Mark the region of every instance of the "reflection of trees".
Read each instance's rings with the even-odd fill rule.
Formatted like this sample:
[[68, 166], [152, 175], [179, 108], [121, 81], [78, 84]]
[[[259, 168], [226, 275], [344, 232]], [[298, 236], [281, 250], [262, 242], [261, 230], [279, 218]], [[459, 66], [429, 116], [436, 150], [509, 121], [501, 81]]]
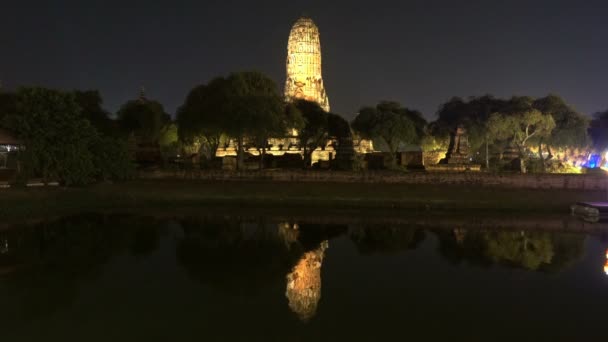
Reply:
[[391, 226], [366, 226], [362, 227], [356, 226], [350, 228], [349, 233], [351, 239], [356, 245], [359, 252], [363, 254], [380, 253], [394, 253], [407, 250], [414, 249], [424, 240], [424, 231], [413, 229], [409, 227]]
[[177, 242], [177, 259], [192, 277], [219, 290], [235, 292], [254, 292], [272, 285], [286, 286], [286, 295], [291, 309], [303, 320], [308, 320], [314, 315], [321, 295], [321, 266], [329, 238], [339, 235], [346, 231], [346, 227], [334, 225], [280, 224], [268, 224], [262, 221], [253, 224], [245, 223], [239, 220], [219, 218], [209, 219], [183, 219], [180, 223], [185, 235]]
[[[129, 249], [135, 252], [144, 251], [149, 252], [153, 251], [152, 245], [158, 245], [151, 236], [158, 236], [158, 224], [155, 220], [138, 218], [134, 220], [128, 217], [107, 217], [96, 215], [85, 215], [47, 222], [32, 226], [22, 226], [0, 233], [0, 237], [8, 244], [7, 251], [0, 255], [1, 285], [7, 287], [7, 293], [11, 293], [10, 303], [4, 302], [4, 313], [11, 313], [11, 319], [17, 319], [19, 315], [28, 318], [38, 317], [48, 315], [61, 308], [70, 306], [76, 296], [81, 282], [98, 276], [101, 269], [112, 257]], [[141, 241], [142, 234], [147, 237]], [[133, 249], [134, 244], [141, 247]], [[146, 229], [147, 233], [142, 233], [142, 229]]]
[[440, 240], [440, 253], [449, 260], [455, 263], [466, 261], [476, 265], [489, 266], [495, 263], [532, 270], [549, 271], [559, 271], [569, 266], [581, 257], [584, 249], [584, 235], [542, 232], [510, 231], [486, 231], [440, 230], [435, 232]]
[[543, 271], [552, 272], [558, 272], [567, 268], [573, 265], [583, 257], [585, 249], [585, 242], [586, 236], [582, 234], [572, 233], [558, 233], [554, 234], [551, 234], [551, 238], [553, 246], [553, 251], [554, 255], [550, 264], [544, 265], [542, 269]]
[[551, 263], [554, 254], [553, 250], [553, 246], [550, 235], [545, 233], [527, 233], [523, 232], [491, 232], [486, 234], [485, 238], [487, 249], [487, 254], [494, 262], [503, 263], [520, 266], [527, 269], [534, 270]]
[[245, 291], [254, 291], [275, 280], [282, 279], [303, 251], [298, 245], [289, 242], [284, 236], [284, 232], [279, 233], [281, 228], [276, 225], [260, 223], [247, 224], [235, 219], [187, 219], [180, 222], [185, 236], [178, 241], [176, 253], [178, 260], [192, 277], [218, 289], [238, 292]]

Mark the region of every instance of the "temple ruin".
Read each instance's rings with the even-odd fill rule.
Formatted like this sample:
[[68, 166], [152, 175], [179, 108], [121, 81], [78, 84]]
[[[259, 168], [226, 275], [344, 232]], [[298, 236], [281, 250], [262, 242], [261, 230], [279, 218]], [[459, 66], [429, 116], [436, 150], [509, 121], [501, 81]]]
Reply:
[[[288, 40], [286, 66], [285, 101], [289, 102], [301, 99], [318, 103], [326, 111], [330, 110], [329, 100], [324, 85], [322, 75], [322, 59], [319, 29], [311, 18], [301, 17], [293, 24]], [[303, 151], [297, 131], [286, 132], [284, 137], [269, 138], [269, 148], [266, 153], [273, 156], [298, 155], [303, 155]], [[327, 145], [318, 148], [311, 154], [311, 163], [315, 163], [323, 161], [329, 161], [335, 158], [337, 154], [337, 141], [333, 139], [328, 139]], [[216, 157], [236, 157], [237, 153], [236, 141], [230, 140], [218, 148]], [[372, 140], [358, 139], [352, 139], [353, 148], [356, 153], [369, 153], [374, 151]], [[245, 152], [254, 156], [258, 156], [260, 151], [251, 143], [245, 142]]]
[[286, 65], [287, 75], [285, 86], [285, 100], [290, 101], [298, 99], [302, 99], [318, 103], [325, 111], [330, 112], [330, 107], [328, 97], [325, 90], [322, 75], [322, 60], [320, 38], [319, 30], [313, 20], [307, 17], [302, 17], [296, 21], [291, 30], [288, 41], [288, 49]]

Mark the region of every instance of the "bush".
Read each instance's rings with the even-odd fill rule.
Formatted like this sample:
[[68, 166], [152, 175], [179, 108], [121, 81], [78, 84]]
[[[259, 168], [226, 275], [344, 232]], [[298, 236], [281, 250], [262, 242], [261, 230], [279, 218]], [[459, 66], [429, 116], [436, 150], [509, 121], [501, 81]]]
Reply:
[[109, 137], [99, 137], [93, 144], [91, 149], [93, 156], [93, 161], [95, 169], [95, 175], [96, 179], [104, 181], [121, 181], [131, 179], [135, 176], [135, 167], [131, 159], [127, 142], [123, 140]]

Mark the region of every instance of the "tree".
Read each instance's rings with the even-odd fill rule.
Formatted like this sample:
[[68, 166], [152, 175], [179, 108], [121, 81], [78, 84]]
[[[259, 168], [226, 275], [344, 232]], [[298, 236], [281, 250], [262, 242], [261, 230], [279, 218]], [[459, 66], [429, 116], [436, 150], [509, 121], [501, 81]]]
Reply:
[[548, 155], [547, 159], [551, 159], [553, 155], [551, 147], [563, 148], [566, 147], [586, 147], [590, 142], [588, 131], [590, 120], [567, 104], [561, 97], [552, 94], [546, 97], [535, 100], [532, 106], [545, 114], [550, 114], [553, 118], [555, 123], [555, 127], [550, 136], [543, 139], [538, 139], [539, 156], [544, 169], [544, 158], [542, 152], [542, 145], [545, 144], [546, 150]]
[[227, 134], [237, 140], [238, 148], [238, 167], [242, 168], [244, 160], [244, 144], [247, 137], [263, 146], [262, 155], [265, 151], [268, 136], [275, 134], [285, 134], [281, 129], [282, 118], [284, 111], [281, 97], [278, 92], [276, 84], [266, 76], [258, 72], [241, 72], [232, 74], [226, 79], [227, 83], [222, 92], [223, 103], [222, 110], [225, 120], [224, 129]]
[[[302, 127], [303, 121], [301, 114], [297, 111], [293, 111], [289, 105], [284, 108], [276, 108], [264, 111], [258, 114], [259, 118], [251, 128], [250, 135], [251, 140], [253, 141], [260, 155], [260, 169], [263, 169], [264, 159], [269, 142], [269, 139], [284, 136], [291, 130], [296, 130]], [[275, 102], [275, 105], [280, 105], [281, 101]]]
[[608, 109], [607, 111], [595, 113], [593, 119], [590, 123], [589, 133], [593, 146], [597, 150], [604, 150], [608, 149]]
[[492, 113], [500, 112], [503, 113], [511, 113], [512, 109], [519, 106], [515, 103], [519, 104], [524, 102], [522, 98], [515, 97], [510, 100], [497, 99], [491, 95], [486, 95], [479, 97], [470, 97], [466, 100], [456, 97], [442, 105], [437, 113], [438, 119], [429, 125], [430, 131], [436, 141], [448, 146], [450, 135], [459, 125], [463, 126], [467, 131], [469, 146], [472, 152], [476, 152], [485, 144], [485, 156], [486, 166], [489, 167], [489, 147], [492, 137], [487, 134], [487, 121]]
[[405, 144], [417, 143], [421, 137], [416, 134], [416, 122], [412, 118], [420, 117], [419, 113], [403, 107], [398, 103], [394, 102], [382, 102], [375, 107], [363, 107], [352, 123], [352, 128], [365, 139], [380, 139], [385, 143], [388, 148], [390, 153], [391, 163], [394, 167], [396, 162], [395, 155], [400, 145]]
[[75, 100], [81, 110], [81, 115], [91, 123], [96, 128], [98, 132], [108, 135], [116, 136], [118, 132], [114, 128], [112, 121], [109, 117], [109, 113], [102, 108], [103, 101], [100, 94], [97, 90], [82, 91], [74, 91]]
[[18, 91], [15, 112], [6, 118], [6, 124], [24, 143], [26, 148], [21, 154], [21, 158], [24, 163], [24, 169], [29, 175], [40, 174], [45, 182], [57, 179], [68, 185], [77, 185], [89, 183], [93, 178], [95, 167], [92, 155], [89, 148], [98, 135], [87, 119], [82, 118], [80, 109], [75, 100], [75, 94], [42, 88], [23, 88]]
[[555, 123], [552, 116], [547, 114], [546, 115], [535, 109], [531, 109], [518, 114], [493, 114], [488, 123], [489, 134], [498, 140], [503, 140], [508, 139], [514, 143], [518, 150], [520, 158], [520, 164], [522, 173], [526, 172], [525, 162], [529, 145], [535, 139], [548, 138], [555, 127]]
[[188, 95], [185, 102], [178, 110], [177, 115], [178, 135], [181, 142], [188, 144], [200, 144], [201, 146], [206, 146], [209, 153], [207, 157], [211, 158], [215, 156], [221, 141], [222, 134], [224, 133], [225, 119], [224, 101], [226, 101], [227, 81], [224, 77], [219, 77], [212, 80], [208, 85], [200, 85], [192, 89]]
[[16, 110], [17, 98], [16, 93], [10, 92], [5, 92], [0, 90], [0, 126], [4, 120], [4, 118], [11, 114], [14, 114]]
[[507, 100], [494, 98], [490, 95], [479, 97], [471, 97], [466, 101], [455, 97], [443, 105], [438, 112], [438, 119], [430, 125], [432, 134], [437, 139], [447, 139], [448, 134], [459, 124], [463, 125], [467, 130], [471, 151], [477, 151], [485, 144], [485, 158], [486, 166], [489, 167], [489, 146], [498, 143], [503, 143], [488, 133], [488, 127], [490, 116], [494, 113], [501, 113], [507, 115], [516, 115], [536, 109], [544, 114], [552, 116], [556, 125], [552, 133], [548, 136], [533, 139], [538, 145], [541, 164], [544, 169], [543, 145], [550, 160], [552, 156], [551, 147], [581, 147], [587, 145], [588, 141], [587, 134], [588, 120], [568, 105], [557, 95], [550, 95], [546, 97], [537, 99], [527, 96], [515, 96]]
[[334, 168], [344, 170], [353, 170], [353, 160], [355, 153], [354, 149], [351, 129], [349, 123], [340, 115], [332, 113], [328, 113], [328, 135], [333, 139], [335, 139], [337, 146], [335, 147], [336, 151], [336, 155], [331, 167]]
[[124, 139], [100, 135], [93, 140], [90, 149], [92, 154], [92, 158], [95, 169], [94, 175], [95, 179], [102, 181], [122, 181], [132, 179], [135, 175], [135, 166], [133, 163], [126, 139]]
[[142, 97], [141, 99], [129, 101], [122, 106], [117, 113], [118, 119], [121, 125], [129, 134], [133, 134], [143, 141], [154, 142], [158, 140], [160, 132], [168, 117], [164, 110], [163, 106], [159, 102], [148, 100]]
[[300, 143], [303, 147], [304, 161], [304, 167], [307, 168], [311, 166], [312, 160], [312, 153], [319, 147], [326, 145], [328, 138], [328, 113], [323, 110], [320, 105], [315, 102], [304, 100], [298, 100], [294, 102], [294, 106], [299, 110], [304, 120], [304, 125], [299, 132]]

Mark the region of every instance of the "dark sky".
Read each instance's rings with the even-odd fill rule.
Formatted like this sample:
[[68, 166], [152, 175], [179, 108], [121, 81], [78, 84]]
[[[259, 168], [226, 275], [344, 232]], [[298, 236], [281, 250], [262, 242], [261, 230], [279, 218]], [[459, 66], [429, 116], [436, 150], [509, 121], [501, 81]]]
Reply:
[[303, 12], [312, 17], [321, 29], [324, 77], [333, 111], [350, 118], [363, 105], [389, 99], [420, 110], [429, 118], [433, 118], [439, 105], [452, 97], [491, 94], [502, 97], [514, 95], [542, 96], [551, 92], [559, 94], [580, 111], [588, 114], [608, 108], [605, 82], [608, 78], [608, 1], [517, 0], [501, 1], [428, 0], [424, 1], [230, 1], [109, 1], [58, 0], [52, 1], [2, 1], [0, 12], [0, 78], [7, 89], [23, 85], [39, 85], [69, 89], [100, 89], [108, 110], [115, 111], [124, 102], [137, 96], [140, 86], [145, 85], [149, 97], [161, 101], [171, 113], [182, 103], [189, 89], [218, 75], [225, 75], [232, 71], [259, 70], [271, 76], [283, 91], [287, 38], [292, 24]]

